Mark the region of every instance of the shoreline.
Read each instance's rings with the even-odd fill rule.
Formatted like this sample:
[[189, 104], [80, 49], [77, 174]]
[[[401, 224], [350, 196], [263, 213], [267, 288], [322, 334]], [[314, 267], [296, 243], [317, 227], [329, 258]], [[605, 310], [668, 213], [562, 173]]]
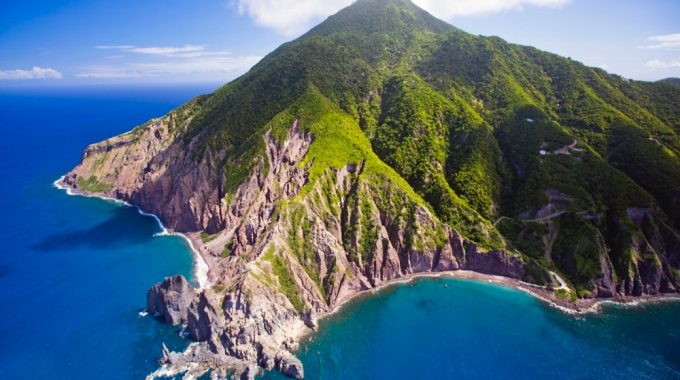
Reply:
[[[352, 302], [360, 300], [364, 297], [372, 297], [389, 288], [411, 283], [421, 279], [458, 279], [490, 284], [522, 292], [537, 300], [541, 307], [548, 307], [577, 319], [602, 312], [605, 305], [616, 305], [628, 308], [640, 308], [650, 304], [680, 301], [680, 294], [645, 295], [637, 297], [619, 297], [577, 300], [559, 298], [555, 293], [553, 288], [527, 283], [517, 279], [464, 270], [452, 270], [454, 271], [412, 273], [387, 281], [371, 288], [348, 294], [338, 299], [336, 305], [326, 312], [320, 313], [312, 319], [312, 324], [307, 328], [302, 323], [303, 315], [297, 314], [297, 325], [289, 325], [283, 332], [285, 337], [299, 344], [313, 339], [319, 332], [319, 322], [342, 312], [344, 308]], [[110, 196], [80, 191], [64, 183], [63, 176], [52, 183], [55, 188], [65, 191], [67, 195], [88, 197], [113, 202], [118, 205], [136, 208], [140, 215], [152, 217], [162, 230], [153, 234], [154, 237], [169, 236], [178, 236], [184, 239], [192, 253], [194, 267], [193, 271], [200, 290], [208, 289], [210, 284], [208, 260], [197, 247], [202, 248], [198, 234], [172, 232], [167, 229], [157, 215], [143, 211], [140, 207]], [[164, 364], [145, 378], [151, 380], [164, 376], [192, 372], [200, 367], [197, 363], [189, 362], [177, 367]], [[559, 286], [555, 289], [563, 289], [566, 285], [559, 275], [551, 272]], [[192, 354], [192, 342], [181, 355], [190, 358]], [[141, 318], [149, 314], [138, 313]], [[292, 353], [297, 357], [297, 348]]]
[[[454, 271], [414, 273], [385, 282], [373, 288], [363, 290], [345, 297], [329, 311], [318, 315], [319, 320], [329, 317], [339, 312], [347, 304], [361, 297], [369, 296], [390, 287], [409, 283], [415, 280], [429, 278], [442, 278], [465, 279], [489, 283], [523, 292], [535, 298], [544, 304], [569, 315], [580, 316], [601, 312], [602, 306], [607, 304], [628, 307], [636, 307], [652, 303], [675, 301], [680, 301], [680, 294], [664, 294], [633, 297], [627, 297], [595, 299], [585, 299], [574, 301], [558, 298], [548, 287], [527, 283], [516, 279], [464, 270], [454, 270]], [[168, 231], [156, 214], [146, 212], [137, 206], [116, 198], [79, 191], [63, 184], [64, 175], [52, 183], [55, 187], [66, 192], [69, 196], [80, 196], [101, 199], [137, 209], [140, 214], [154, 218], [162, 230], [153, 236], [177, 236], [183, 238], [191, 250], [194, 261], [194, 273], [200, 289], [204, 289], [210, 286], [208, 273], [209, 269], [207, 261], [196, 247], [196, 243], [192, 237], [187, 234]], [[301, 336], [308, 335], [304, 332]]]
[[319, 320], [330, 317], [339, 312], [348, 304], [363, 297], [370, 296], [394, 286], [407, 284], [420, 279], [431, 279], [444, 278], [470, 280], [501, 286], [528, 294], [548, 306], [568, 315], [577, 316], [600, 313], [603, 305], [616, 305], [624, 307], [639, 307], [649, 304], [664, 302], [680, 302], [680, 294], [639, 296], [641, 297], [590, 299], [574, 301], [560, 299], [550, 293], [549, 290], [540, 286], [505, 277], [485, 274], [466, 270], [457, 270], [455, 271], [415, 273], [383, 283], [373, 288], [364, 290], [344, 298], [332, 309], [318, 316]]
[[169, 231], [163, 224], [159, 217], [155, 214], [149, 213], [143, 210], [138, 206], [129, 203], [119, 199], [103, 195], [89, 193], [76, 190], [69, 186], [65, 186], [63, 181], [66, 176], [61, 176], [51, 184], [56, 188], [65, 191], [68, 196], [77, 196], [98, 199], [113, 202], [119, 205], [129, 207], [136, 208], [140, 215], [153, 218], [161, 229], [161, 232], [155, 233], [153, 237], [174, 236], [182, 238], [188, 246], [192, 254], [193, 262], [194, 266], [193, 270], [199, 289], [204, 289], [210, 286], [208, 276], [209, 267], [205, 259], [196, 248], [192, 239], [188, 236], [182, 233]]

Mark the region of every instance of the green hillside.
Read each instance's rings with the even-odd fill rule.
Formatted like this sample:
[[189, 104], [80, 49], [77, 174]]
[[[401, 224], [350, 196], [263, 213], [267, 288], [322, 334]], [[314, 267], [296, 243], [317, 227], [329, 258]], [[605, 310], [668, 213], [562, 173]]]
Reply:
[[[642, 268], [661, 268], [663, 288], [680, 286], [680, 155], [680, 87], [669, 84], [631, 81], [575, 61], [529, 47], [512, 44], [495, 37], [474, 36], [438, 20], [406, 0], [359, 0], [301, 37], [273, 51], [245, 75], [197, 101], [198, 112], [182, 138], [187, 142], [199, 136], [201, 151], [227, 151], [222, 163], [224, 197], [228, 197], [244, 182], [258, 162], [267, 162], [262, 136], [268, 131], [281, 140], [295, 119], [315, 137], [305, 164], [312, 164], [307, 189], [320, 179], [326, 169], [365, 162], [366, 171], [388, 176], [415, 200], [430, 207], [441, 221], [486, 248], [517, 250], [527, 263], [562, 274], [582, 297], [590, 294], [605, 275], [609, 262], [614, 271], [609, 277], [627, 293], [636, 293]], [[546, 283], [545, 271], [526, 280]]]

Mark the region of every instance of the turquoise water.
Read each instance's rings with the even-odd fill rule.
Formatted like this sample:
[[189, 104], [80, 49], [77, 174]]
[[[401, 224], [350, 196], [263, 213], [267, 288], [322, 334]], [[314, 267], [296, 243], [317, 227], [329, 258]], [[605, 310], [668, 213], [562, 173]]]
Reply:
[[[83, 149], [88, 144], [125, 131], [180, 104], [195, 95], [211, 91], [210, 87], [172, 88], [97, 88], [0, 90], [0, 196], [0, 317], [0, 379], [142, 379], [157, 367], [161, 341], [178, 350], [187, 344], [179, 338], [178, 330], [138, 315], [145, 305], [146, 289], [165, 276], [181, 273], [191, 277], [193, 263], [185, 241], [176, 237], [153, 237], [161, 229], [152, 218], [141, 216], [135, 209], [91, 198], [71, 197], [51, 186], [53, 181], [78, 163]], [[302, 344], [300, 355], [309, 379], [622, 379], [680, 379], [680, 303], [625, 309], [610, 306], [602, 314], [578, 319], [553, 310], [521, 292], [478, 282], [430, 279], [393, 287], [347, 304], [339, 313], [322, 321], [320, 331]], [[265, 378], [281, 378], [273, 372]]]
[[[636, 308], [606, 307], [603, 313], [579, 318], [567, 315], [543, 304], [525, 293], [491, 284], [458, 279], [422, 279], [410, 284], [398, 285], [349, 303], [337, 314], [321, 321], [319, 332], [303, 343], [299, 355], [304, 364], [307, 377], [311, 379], [606, 379], [680, 379], [680, 303], [670, 303], [644, 306]], [[267, 374], [266, 379], [281, 379], [280, 374]]]

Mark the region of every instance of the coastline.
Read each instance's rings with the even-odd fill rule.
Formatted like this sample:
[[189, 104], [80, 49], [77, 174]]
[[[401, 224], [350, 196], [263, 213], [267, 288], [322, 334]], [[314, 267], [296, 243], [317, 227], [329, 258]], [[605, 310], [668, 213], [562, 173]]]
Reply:
[[[487, 283], [523, 292], [540, 301], [542, 307], [550, 307], [576, 318], [589, 314], [601, 313], [604, 305], [619, 305], [625, 307], [641, 307], [649, 304], [680, 300], [680, 294], [675, 294], [634, 297], [621, 297], [602, 299], [590, 299], [574, 301], [557, 297], [552, 288], [528, 283], [515, 279], [463, 270], [413, 273], [380, 284], [372, 288], [359, 291], [342, 297], [332, 309], [312, 317], [313, 328], [306, 328], [297, 317], [300, 328], [284, 328], [283, 333], [286, 338], [299, 343], [311, 338], [318, 332], [319, 321], [337, 314], [348, 304], [363, 297], [370, 297], [390, 287], [411, 283], [419, 279], [443, 279], [448, 278], [469, 280]], [[53, 182], [54, 187], [64, 191], [70, 196], [81, 196], [111, 201], [119, 205], [136, 208], [140, 215], [153, 217], [162, 229], [152, 236], [181, 236], [187, 243], [194, 258], [194, 274], [200, 290], [204, 290], [210, 287], [208, 258], [201, 253], [201, 242], [199, 234], [171, 232], [164, 226], [158, 216], [144, 211], [140, 207], [110, 196], [102, 195], [79, 191], [64, 183], [64, 176]], [[178, 365], [162, 364], [158, 369], [147, 376], [146, 380], [206, 369], [193, 361]], [[191, 343], [181, 355], [186, 358], [191, 358], [195, 353], [196, 343]], [[558, 290], [566, 285], [557, 274], [553, 274], [557, 280]], [[292, 349], [290, 353], [297, 355]], [[210, 261], [214, 266], [216, 261]]]
[[171, 236], [181, 237], [185, 241], [192, 253], [194, 268], [193, 272], [199, 289], [204, 289], [210, 286], [208, 276], [209, 267], [206, 260], [195, 246], [193, 240], [188, 236], [182, 233], [169, 231], [163, 224], [159, 217], [155, 214], [149, 213], [143, 210], [138, 206], [129, 203], [119, 199], [102, 195], [78, 191], [69, 186], [65, 186], [63, 181], [66, 176], [62, 176], [53, 182], [53, 186], [58, 189], [65, 191], [68, 196], [78, 196], [90, 198], [96, 198], [101, 200], [113, 202], [119, 205], [136, 208], [140, 215], [151, 217], [157, 222], [162, 231], [154, 234], [154, 237]]
[[418, 279], [439, 278], [463, 279], [489, 283], [523, 292], [535, 298], [548, 306], [573, 316], [580, 316], [602, 312], [602, 306], [609, 304], [627, 307], [635, 307], [662, 302], [680, 302], [680, 295], [676, 294], [661, 295], [621, 298], [589, 299], [574, 301], [559, 299], [546, 288], [536, 285], [505, 277], [485, 274], [466, 270], [458, 270], [454, 271], [415, 273], [383, 283], [374, 288], [364, 290], [344, 298], [332, 309], [318, 316], [319, 320], [329, 317], [339, 312], [347, 304], [362, 297], [370, 296], [391, 287], [410, 283]]
[[[601, 299], [583, 299], [575, 301], [558, 298], [549, 288], [510, 278], [464, 270], [457, 270], [453, 271], [413, 273], [381, 284], [373, 288], [364, 290], [344, 297], [333, 309], [318, 315], [319, 320], [329, 317], [338, 312], [347, 304], [361, 297], [369, 296], [390, 287], [409, 283], [420, 278], [444, 278], [465, 279], [489, 283], [521, 291], [537, 299], [548, 306], [570, 315], [579, 316], [601, 312], [602, 306], [608, 304], [629, 307], [636, 307], [652, 303], [675, 301], [680, 301], [680, 294], [664, 294], [649, 296], [609, 298]], [[195, 245], [200, 243], [188, 234], [168, 231], [156, 214], [146, 212], [139, 207], [116, 198], [79, 191], [63, 184], [64, 175], [52, 183], [56, 188], [63, 190], [69, 195], [96, 198], [135, 208], [142, 215], [154, 218], [162, 230], [153, 236], [178, 236], [184, 239], [192, 252], [194, 259], [194, 272], [200, 289], [204, 289], [210, 286], [208, 273], [209, 267], [206, 259]], [[298, 332], [295, 334], [298, 340], [309, 332]], [[562, 283], [560, 287], [565, 287]]]

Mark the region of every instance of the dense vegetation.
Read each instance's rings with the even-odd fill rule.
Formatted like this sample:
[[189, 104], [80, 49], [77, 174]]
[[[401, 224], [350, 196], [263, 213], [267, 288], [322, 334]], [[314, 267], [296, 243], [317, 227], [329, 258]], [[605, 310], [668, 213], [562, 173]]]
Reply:
[[657, 82], [659, 83], [663, 83], [672, 85], [676, 86], [680, 86], [680, 78], [666, 78], [659, 81]]
[[[338, 169], [350, 163], [359, 165], [370, 178], [387, 178], [414, 201], [430, 208], [443, 222], [487, 248], [510, 248], [521, 253], [530, 268], [548, 268], [564, 274], [582, 297], [589, 294], [595, 280], [603, 276], [603, 262], [610, 261], [619, 279], [634, 277], [636, 264], [649, 255], [640, 241], [645, 234], [628, 216], [629, 209], [648, 209], [658, 223], [674, 233], [680, 224], [680, 89], [671, 81], [652, 83], [631, 81], [559, 56], [528, 47], [510, 44], [499, 38], [470, 35], [430, 16], [406, 0], [360, 0], [293, 42], [282, 45], [242, 77], [195, 103], [199, 110], [184, 140], [199, 136], [203, 151], [223, 152], [224, 192], [226, 198], [243, 182], [258, 162], [266, 163], [262, 135], [268, 130], [280, 142], [296, 119], [315, 139], [303, 164], [311, 165], [309, 181], [300, 196], [305, 196], [329, 168]], [[376, 239], [367, 216], [372, 210], [357, 197], [353, 223], [366, 231], [352, 259], [369, 256]], [[291, 253], [303, 264], [315, 259], [307, 252], [306, 221], [296, 220], [290, 237]], [[531, 270], [529, 281], [548, 283], [544, 270]], [[323, 292], [325, 281], [316, 273], [309, 273]], [[335, 213], [332, 192], [326, 193], [329, 212]], [[278, 274], [285, 289], [286, 273], [279, 267]]]
[[113, 187], [111, 185], [103, 183], [98, 180], [96, 176], [91, 176], [86, 179], [82, 178], [78, 178], [77, 183], [80, 189], [86, 192], [97, 193], [101, 193], [110, 191]]

